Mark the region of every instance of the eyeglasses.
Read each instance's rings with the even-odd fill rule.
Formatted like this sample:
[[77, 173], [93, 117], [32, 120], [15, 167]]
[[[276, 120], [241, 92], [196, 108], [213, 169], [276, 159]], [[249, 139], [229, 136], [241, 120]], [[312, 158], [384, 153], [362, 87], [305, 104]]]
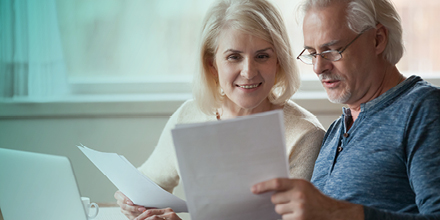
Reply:
[[350, 45], [357, 39], [367, 30], [370, 28], [367, 28], [362, 31], [348, 44], [341, 50], [340, 51], [336, 50], [328, 50], [323, 52], [319, 54], [317, 53], [307, 54], [303, 54], [306, 50], [305, 48], [297, 58], [306, 64], [311, 65], [313, 65], [315, 61], [317, 56], [321, 56], [322, 58], [333, 62], [342, 59], [342, 54], [348, 47]]

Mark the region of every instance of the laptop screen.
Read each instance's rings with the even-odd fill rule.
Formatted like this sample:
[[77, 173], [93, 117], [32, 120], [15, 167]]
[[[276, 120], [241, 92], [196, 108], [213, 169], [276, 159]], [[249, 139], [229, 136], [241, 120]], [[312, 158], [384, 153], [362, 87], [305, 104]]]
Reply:
[[69, 159], [66, 157], [36, 153], [0, 148], [0, 206], [4, 220], [30, 219], [37, 220], [57, 220], [61, 219], [70, 220], [87, 220], [86, 215], [81, 200], [75, 177]]

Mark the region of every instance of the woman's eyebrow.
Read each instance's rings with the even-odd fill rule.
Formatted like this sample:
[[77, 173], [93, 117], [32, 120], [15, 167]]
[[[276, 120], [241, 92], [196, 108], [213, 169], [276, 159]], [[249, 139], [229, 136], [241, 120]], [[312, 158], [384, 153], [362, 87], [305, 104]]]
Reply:
[[226, 50], [225, 50], [223, 54], [230, 52], [235, 53], [241, 53], [243, 52], [238, 50], [232, 49], [228, 49]]
[[267, 47], [267, 48], [256, 51], [257, 53], [262, 52], [269, 50], [275, 51], [274, 50], [272, 47]]
[[[230, 52], [235, 53], [243, 53], [242, 51], [233, 49], [228, 49], [224, 51], [223, 54]], [[256, 53], [263, 52], [269, 50], [275, 51], [274, 50], [272, 47], [269, 47], [256, 51]]]

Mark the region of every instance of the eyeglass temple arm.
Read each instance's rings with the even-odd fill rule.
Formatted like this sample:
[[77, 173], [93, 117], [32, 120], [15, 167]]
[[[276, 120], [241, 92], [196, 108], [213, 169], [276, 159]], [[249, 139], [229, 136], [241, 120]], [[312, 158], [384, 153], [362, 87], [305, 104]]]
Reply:
[[306, 49], [304, 48], [302, 52], [298, 55], [296, 59], [300, 59], [300, 56], [304, 53]]
[[348, 46], [349, 46], [357, 39], [366, 31], [371, 28], [367, 28], [363, 30], [353, 39], [353, 40], [340, 51], [339, 52], [340, 54], [348, 48]]

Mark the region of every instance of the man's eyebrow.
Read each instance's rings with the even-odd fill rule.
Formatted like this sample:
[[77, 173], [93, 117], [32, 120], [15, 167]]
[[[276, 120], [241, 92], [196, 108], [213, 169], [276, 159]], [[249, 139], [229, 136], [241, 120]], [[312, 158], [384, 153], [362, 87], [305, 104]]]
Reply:
[[[319, 48], [327, 48], [336, 44], [340, 42], [340, 40], [334, 40], [332, 41], [331, 41], [327, 43], [320, 45]], [[304, 46], [304, 49], [315, 49], [315, 48], [308, 46]]]

